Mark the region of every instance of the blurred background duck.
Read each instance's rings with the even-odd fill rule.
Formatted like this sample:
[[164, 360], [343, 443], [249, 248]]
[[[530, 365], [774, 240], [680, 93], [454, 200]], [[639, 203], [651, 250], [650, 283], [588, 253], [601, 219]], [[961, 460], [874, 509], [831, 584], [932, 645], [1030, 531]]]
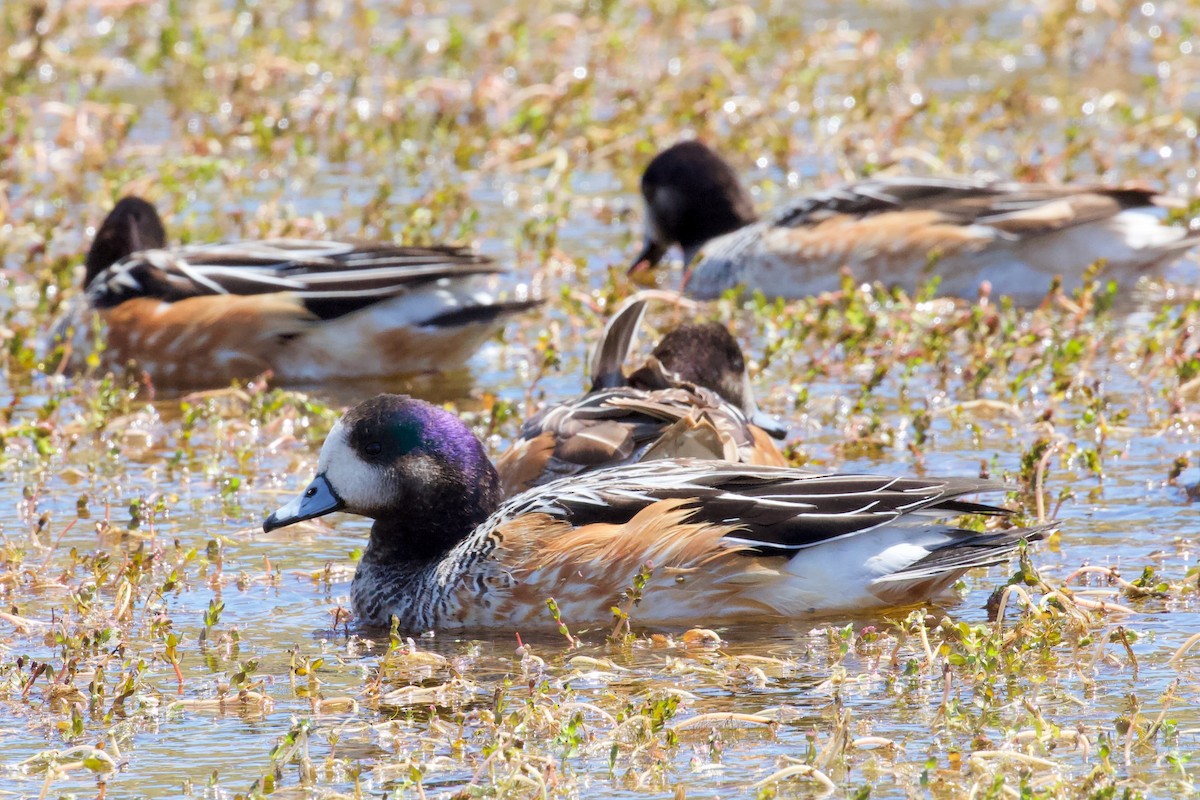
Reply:
[[787, 430], [757, 409], [741, 349], [726, 327], [716, 322], [682, 324], [664, 336], [644, 365], [627, 376], [623, 368], [646, 310], [646, 299], [636, 295], [614, 313], [593, 353], [590, 390], [581, 397], [546, 407], [524, 424], [520, 435], [496, 462], [506, 497], [565, 476], [610, 466], [660, 458], [697, 457], [760, 465], [786, 466], [786, 461], [770, 438], [782, 438]]
[[646, 208], [646, 242], [630, 268], [632, 273], [654, 267], [674, 244], [682, 247], [685, 265], [684, 292], [696, 298], [711, 299], [737, 286], [772, 297], [799, 298], [841, 287], [840, 269], [847, 267], [857, 281], [898, 285], [909, 291], [936, 275], [942, 293], [974, 298], [985, 280], [995, 292], [1026, 304], [1040, 301], [1060, 273], [1068, 286], [1078, 284], [1084, 270], [1099, 259], [1107, 260], [1104, 275], [1128, 280], [1176, 261], [1199, 240], [1188, 229], [1163, 224], [1164, 209], [1182, 203], [1144, 188], [1079, 185], [1029, 184], [965, 178], [878, 177], [797, 198], [759, 218], [733, 167], [702, 142], [686, 140], [659, 153], [645, 169], [640, 185]]
[[638, 574], [652, 565], [634, 621], [642, 624], [689, 623], [715, 624], [743, 619], [792, 619], [803, 615], [916, 604], [940, 594], [968, 570], [1006, 560], [1022, 542], [1042, 537], [1042, 529], [971, 531], [941, 521], [967, 512], [1002, 517], [1006, 510], [963, 500], [963, 495], [1004, 489], [1004, 485], [975, 479], [925, 479], [809, 473], [794, 469], [691, 459], [663, 459], [584, 473], [540, 486], [502, 502], [500, 479], [479, 441], [455, 414], [406, 396], [382, 395], [355, 406], [332, 428], [320, 452], [315, 477], [300, 495], [264, 520], [265, 532], [340, 510], [374, 519], [369, 540], [351, 584], [351, 602], [361, 625], [384, 626], [394, 615], [405, 630], [444, 628], [546, 628], [555, 626], [544, 601], [554, 597], [564, 619], [571, 625], [611, 620], [611, 611]]
[[104, 220], [87, 255], [83, 291], [56, 328], [56, 336], [69, 346], [71, 367], [81, 368], [94, 348], [92, 317], [98, 314], [103, 330], [102, 364], [110, 369], [134, 361], [158, 386], [217, 386], [270, 371], [279, 383], [306, 383], [334, 379], [360, 379], [458, 368], [510, 317], [538, 305], [537, 299], [499, 300], [488, 286], [504, 269], [485, 257], [454, 246], [409, 247], [383, 243], [283, 239], [168, 248], [163, 224], [153, 205], [132, 195], [121, 200]]

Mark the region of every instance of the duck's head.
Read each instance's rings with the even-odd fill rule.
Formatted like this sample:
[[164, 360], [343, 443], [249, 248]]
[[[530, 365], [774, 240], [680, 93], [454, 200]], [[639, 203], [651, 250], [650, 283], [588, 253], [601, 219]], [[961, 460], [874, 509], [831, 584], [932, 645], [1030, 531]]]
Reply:
[[737, 341], [725, 326], [717, 322], [683, 324], [664, 336], [652, 353], [662, 367], [677, 378], [715, 391], [726, 401], [742, 409], [749, 420], [778, 439], [786, 435], [786, 428], [758, 409], [746, 370], [745, 357]]
[[442, 554], [495, 511], [500, 499], [499, 480], [479, 440], [457, 416], [429, 403], [402, 395], [384, 395], [366, 401], [348, 411], [332, 428], [320, 452], [316, 475], [302, 494], [270, 515], [263, 523], [264, 532], [341, 510], [374, 519], [372, 549], [389, 548], [408, 561]]
[[161, 219], [156, 210], [150, 203], [136, 196], [128, 196], [119, 201], [105, 219], [95, 236], [85, 261], [86, 270], [84, 282], [85, 288], [98, 275], [110, 266], [135, 252], [166, 247], [166, 235]]
[[744, 356], [739, 345], [727, 328], [717, 322], [683, 324], [664, 336], [652, 353], [667, 370], [683, 380], [711, 389], [736, 406], [743, 407], [749, 389]]
[[644, 247], [628, 270], [633, 272], [651, 268], [659, 262], [672, 245], [678, 244], [683, 248], [686, 262], [690, 260], [704, 243], [713, 238], [738, 229], [756, 220], [752, 200], [741, 184], [733, 168], [715, 152], [699, 141], [692, 140], [679, 143], [660, 152], [648, 165], [641, 178], [641, 191], [646, 207], [646, 230]]

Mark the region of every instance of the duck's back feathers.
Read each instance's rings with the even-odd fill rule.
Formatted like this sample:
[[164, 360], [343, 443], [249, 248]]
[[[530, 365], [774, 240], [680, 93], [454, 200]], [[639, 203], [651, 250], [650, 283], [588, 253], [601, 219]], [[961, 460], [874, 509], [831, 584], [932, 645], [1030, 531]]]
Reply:
[[958, 177], [879, 177], [860, 181], [804, 196], [776, 209], [765, 221], [774, 226], [795, 228], [819, 224], [834, 215], [864, 217], [884, 213], [906, 211], [935, 211], [943, 222], [958, 225], [984, 224], [1014, 236], [1036, 236], [1108, 218], [1124, 210], [1157, 206], [1160, 196], [1149, 189], [1079, 185], [1028, 184]]
[[864, 475], [821, 475], [704, 461], [663, 461], [606, 470], [550, 484], [504, 504], [463, 553], [485, 551], [510, 574], [512, 582], [493, 594], [494, 604], [479, 612], [477, 602], [464, 605], [464, 624], [486, 624], [481, 613], [519, 624], [540, 620], [542, 601], [553, 596], [566, 618], [579, 622], [597, 619], [644, 568], [652, 574], [638, 617], [644, 622], [696, 619], [795, 615], [920, 602], [938, 594], [969, 569], [1005, 561], [1021, 543], [1042, 537], [1040, 528], [981, 533], [948, 526], [941, 520], [965, 512], [1005, 515], [1007, 510], [960, 500], [961, 495], [1004, 488], [1001, 484], [967, 479], [893, 479]]
[[[60, 339], [73, 329], [74, 364], [81, 365], [91, 348], [89, 312], [98, 311], [108, 331], [108, 347], [102, 355], [111, 367], [136, 360], [157, 383], [181, 386], [210, 385], [251, 378], [269, 368], [283, 382], [387, 376], [453, 368], [462, 363], [508, 316], [539, 305], [539, 299], [498, 300], [489, 289], [488, 280], [505, 270], [487, 257], [453, 246], [410, 247], [376, 242], [346, 242], [287, 239], [167, 248], [161, 221], [150, 204], [132, 196], [119, 202], [100, 229], [86, 260], [86, 292], [64, 317], [56, 332]], [[236, 347], [239, 336], [248, 344], [240, 352]]]
[[[785, 466], [785, 460], [767, 435], [749, 420], [741, 405], [754, 403], [746, 382], [743, 355], [728, 331], [718, 324], [685, 326], [667, 335], [654, 351], [670, 358], [676, 370], [668, 370], [655, 355], [628, 377], [622, 369], [645, 310], [645, 301], [635, 298], [615, 312], [593, 354], [591, 391], [578, 398], [547, 407], [524, 423], [520, 437], [496, 461], [507, 495], [585, 471], [650, 459], [681, 457], [709, 458], [763, 465]], [[724, 338], [712, 337], [709, 327], [718, 329]], [[699, 385], [691, 380], [710, 380], [712, 387]], [[684, 330], [698, 329], [703, 335], [692, 335]], [[733, 402], [721, 390], [736, 395]]]
[[685, 499], [695, 505], [694, 521], [718, 523], [733, 519], [739, 520], [736, 543], [761, 554], [785, 554], [878, 527], [907, 515], [922, 513], [937, 515], [976, 513], [1003, 515], [1009, 513], [999, 507], [961, 502], [962, 495], [1006, 489], [1002, 483], [959, 478], [932, 480], [869, 475], [805, 473], [790, 468], [765, 467], [706, 460], [651, 461], [554, 482], [542, 490], [519, 496], [503, 507], [513, 513], [545, 513], [565, 519], [576, 525], [627, 520], [644, 507], [666, 499]]
[[715, 392], [691, 385], [678, 384], [653, 391], [624, 387], [602, 390], [546, 409], [526, 422], [520, 439], [496, 461], [508, 495], [561, 478], [604, 467], [660, 458], [691, 457], [739, 461], [752, 464], [783, 466], [786, 462], [768, 437], [748, 422], [739, 409], [723, 401]]
[[93, 307], [109, 308], [139, 296], [173, 302], [192, 297], [211, 295], [253, 295], [287, 292], [299, 298], [319, 319], [328, 320], [358, 311], [384, 299], [436, 285], [440, 281], [458, 280], [505, 271], [490, 259], [456, 247], [406, 247], [373, 243], [293, 240], [288, 239], [140, 251], [107, 269], [88, 288]]

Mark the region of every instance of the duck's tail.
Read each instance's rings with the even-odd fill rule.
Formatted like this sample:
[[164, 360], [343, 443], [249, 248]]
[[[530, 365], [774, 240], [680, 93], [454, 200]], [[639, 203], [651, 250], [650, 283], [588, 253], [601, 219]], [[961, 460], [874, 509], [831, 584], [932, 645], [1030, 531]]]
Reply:
[[592, 356], [591, 371], [592, 383], [590, 391], [594, 391], [626, 385], [627, 381], [622, 367], [636, 339], [636, 334], [645, 312], [646, 302], [644, 298], [636, 295], [624, 303], [613, 315], [606, 326], [603, 335]]
[[478, 304], [449, 309], [423, 322], [422, 326], [435, 327], [456, 327], [470, 324], [491, 323], [509, 316], [526, 312], [544, 304], [542, 298], [519, 300], [505, 300]]
[[1007, 562], [1025, 543], [1041, 540], [1055, 526], [1044, 525], [1035, 527], [957, 536], [903, 568], [874, 580], [870, 587], [873, 594], [889, 604], [905, 605], [935, 596], [950, 586], [969, 570]]

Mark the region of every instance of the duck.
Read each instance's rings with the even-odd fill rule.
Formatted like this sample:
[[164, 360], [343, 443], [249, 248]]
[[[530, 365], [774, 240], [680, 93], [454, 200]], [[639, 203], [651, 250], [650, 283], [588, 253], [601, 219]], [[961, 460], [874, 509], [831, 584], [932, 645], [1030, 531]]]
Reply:
[[965, 499], [966, 495], [1007, 489], [1003, 484], [972, 478], [939, 479], [824, 473], [701, 459], [662, 459], [618, 466], [556, 480], [504, 500], [499, 476], [480, 441], [458, 416], [438, 406], [403, 395], [384, 394], [353, 406], [333, 426], [319, 452], [315, 476], [302, 493], [264, 519], [264, 532], [340, 511], [373, 519], [368, 539], [350, 586], [350, 600], [357, 622], [368, 628], [396, 624], [409, 631], [554, 628], [545, 601], [555, 599], [563, 621], [577, 626], [609, 620], [637, 580], [642, 600], [631, 616], [637, 625], [720, 624], [743, 620], [791, 620], [807, 616], [913, 605], [938, 596], [970, 569], [1005, 561], [1025, 543], [1042, 537], [1043, 528], [978, 531], [957, 527], [946, 519], [969, 513], [1004, 518], [1007, 510]]
[[716, 459], [760, 465], [786, 466], [787, 461], [771, 439], [785, 438], [788, 429], [758, 410], [746, 371], [744, 353], [727, 328], [718, 322], [688, 322], [666, 333], [643, 365], [627, 376], [623, 368], [647, 308], [646, 292], [628, 299], [613, 313], [592, 356], [590, 388], [585, 395], [548, 406], [524, 423], [520, 434], [495, 462], [506, 497], [563, 477], [611, 466], [668, 457], [690, 457]]
[[269, 371], [279, 384], [310, 384], [332, 379], [360, 379], [449, 370], [462, 365], [508, 318], [539, 305], [537, 298], [499, 299], [487, 289], [488, 280], [505, 271], [491, 259], [454, 246], [411, 247], [379, 242], [285, 239], [168, 247], [163, 222], [154, 206], [138, 196], [122, 198], [103, 221], [86, 256], [82, 291], [55, 326], [54, 339], [67, 347], [71, 369], [82, 370], [95, 349], [93, 314], [101, 321], [105, 337], [99, 353], [103, 367], [118, 368], [133, 360], [157, 386], [193, 387], [226, 385], [233, 380], [248, 380]]
[[629, 272], [644, 273], [658, 263], [673, 245], [681, 246], [685, 263], [684, 292], [697, 299], [713, 299], [734, 288], [780, 298], [797, 299], [841, 288], [844, 268], [859, 282], [877, 282], [911, 291], [936, 276], [940, 293], [973, 299], [983, 290], [1006, 295], [1026, 306], [1043, 300], [1058, 274], [1066, 286], [1079, 283], [1087, 267], [1103, 258], [1107, 276], [1128, 278], [1163, 268], [1181, 258], [1200, 238], [1183, 227], [1163, 225], [1164, 209], [1184, 203], [1142, 187], [1023, 183], [961, 177], [874, 177], [796, 198], [760, 218], [732, 166], [703, 142], [687, 139], [658, 153], [645, 168], [640, 185], [646, 211], [645, 242]]

